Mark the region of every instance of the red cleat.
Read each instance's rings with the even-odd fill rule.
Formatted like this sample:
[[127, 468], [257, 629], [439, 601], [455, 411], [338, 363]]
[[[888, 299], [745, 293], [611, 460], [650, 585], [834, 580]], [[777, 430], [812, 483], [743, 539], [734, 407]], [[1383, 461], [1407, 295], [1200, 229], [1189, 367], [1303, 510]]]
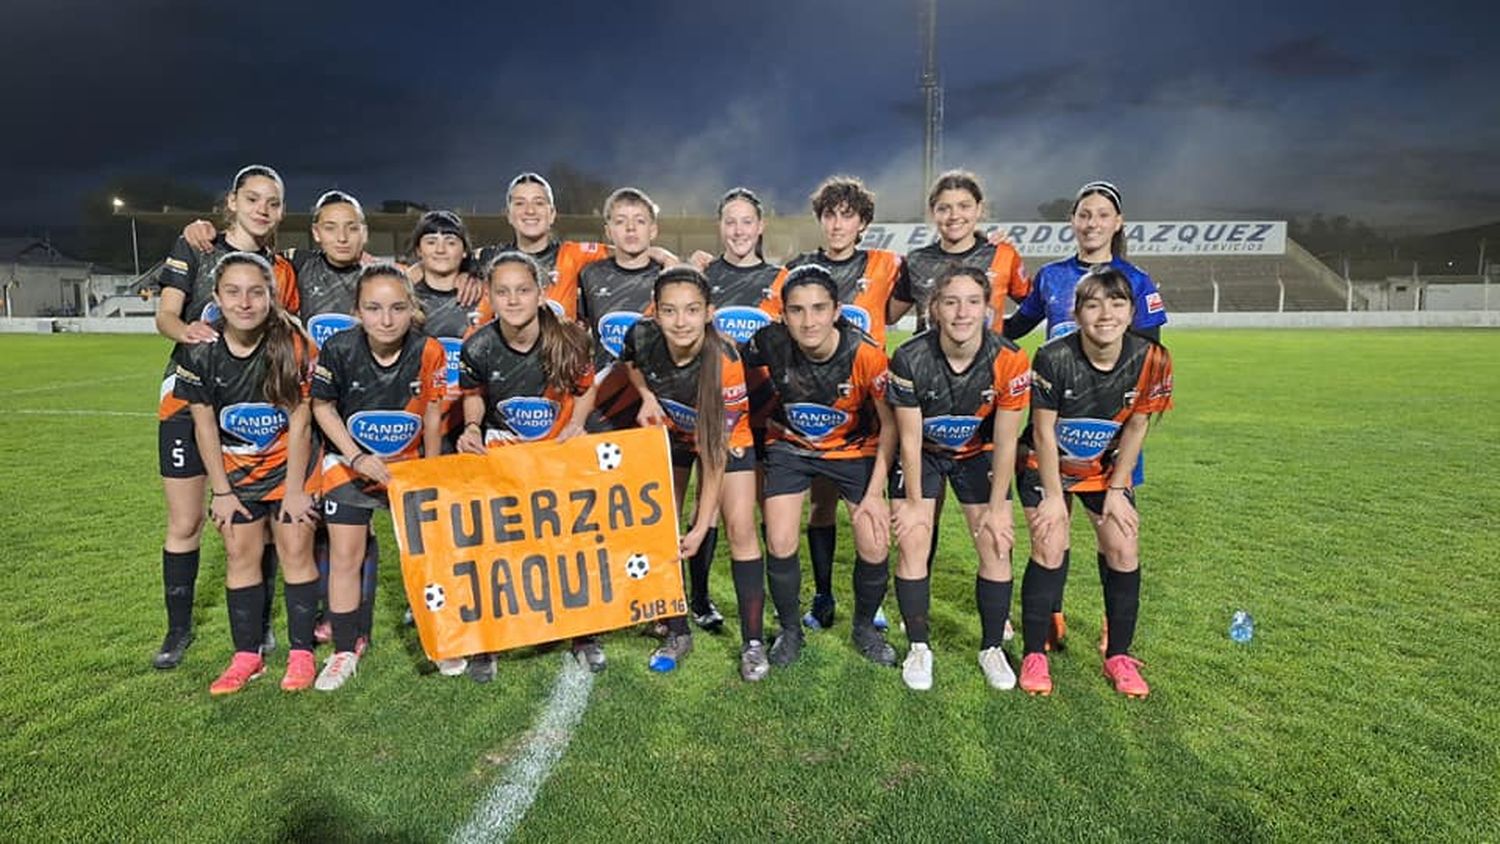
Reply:
[[258, 652], [235, 652], [230, 664], [220, 676], [210, 685], [210, 694], [216, 696], [238, 693], [249, 681], [264, 675], [266, 664]]
[[1020, 688], [1028, 694], [1046, 696], [1050, 695], [1053, 689], [1050, 673], [1048, 659], [1045, 653], [1028, 653], [1024, 658], [1019, 681]]
[[1149, 693], [1149, 687], [1138, 671], [1143, 663], [1127, 654], [1121, 654], [1105, 660], [1103, 667], [1104, 675], [1113, 682], [1116, 691], [1131, 698], [1145, 698]]

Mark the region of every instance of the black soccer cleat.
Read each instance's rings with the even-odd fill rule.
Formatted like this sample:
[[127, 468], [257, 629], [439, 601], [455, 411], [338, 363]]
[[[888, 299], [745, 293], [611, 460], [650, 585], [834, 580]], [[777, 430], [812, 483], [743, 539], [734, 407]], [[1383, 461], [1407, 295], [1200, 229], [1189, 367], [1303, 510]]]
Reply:
[[776, 637], [769, 651], [769, 661], [773, 666], [784, 667], [794, 662], [799, 658], [803, 643], [803, 632], [796, 627], [788, 629], [783, 629], [780, 635]]
[[854, 626], [851, 635], [851, 640], [858, 651], [868, 660], [882, 666], [893, 667], [896, 663], [896, 654], [893, 647], [886, 641], [884, 635], [872, 625], [862, 625]]
[[181, 662], [187, 649], [193, 641], [194, 635], [191, 627], [182, 629], [169, 629], [158, 651], [153, 658], [153, 665], [156, 669], [165, 670], [176, 668]]

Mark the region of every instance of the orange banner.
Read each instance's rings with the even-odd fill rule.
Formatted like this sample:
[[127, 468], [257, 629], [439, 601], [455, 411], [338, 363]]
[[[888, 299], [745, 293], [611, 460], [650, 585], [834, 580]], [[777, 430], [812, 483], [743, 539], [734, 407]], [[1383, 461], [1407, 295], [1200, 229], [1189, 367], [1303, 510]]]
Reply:
[[424, 648], [430, 658], [442, 659], [503, 650], [611, 630], [687, 611], [678, 552], [678, 526], [666, 429], [653, 427], [577, 437], [561, 444], [549, 441], [492, 448], [486, 456], [456, 455], [390, 463], [389, 496], [407, 595]]

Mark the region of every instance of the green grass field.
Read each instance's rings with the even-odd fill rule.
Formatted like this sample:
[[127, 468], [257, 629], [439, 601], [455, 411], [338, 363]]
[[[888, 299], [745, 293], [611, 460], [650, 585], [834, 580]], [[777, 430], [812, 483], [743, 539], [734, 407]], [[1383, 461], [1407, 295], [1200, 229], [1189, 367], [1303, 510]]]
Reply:
[[[1053, 659], [1054, 697], [991, 692], [977, 668], [972, 549], [950, 513], [934, 580], [935, 690], [911, 693], [895, 671], [866, 664], [847, 643], [849, 538], [840, 538], [841, 621], [833, 631], [811, 634], [801, 662], [754, 686], [737, 679], [738, 635], [697, 637], [697, 650], [674, 675], [646, 670], [651, 641], [624, 631], [607, 638], [610, 669], [598, 678], [573, 741], [514, 834], [519, 841], [966, 840], [1492, 840], [1500, 838], [1500, 684], [1496, 680], [1500, 474], [1491, 444], [1500, 427], [1500, 333], [1479, 331], [1178, 331], [1168, 336], [1177, 361], [1177, 403], [1148, 440], [1149, 483], [1142, 489], [1144, 590], [1136, 650], [1154, 690], [1148, 701], [1125, 701], [1104, 683], [1095, 649], [1101, 605], [1086, 522], [1077, 516], [1068, 603], [1073, 647]], [[231, 699], [211, 699], [206, 690], [229, 656], [219, 539], [207, 535], [196, 610], [199, 637], [180, 670], [159, 673], [148, 666], [164, 625], [160, 593], [161, 494], [156, 476], [154, 402], [166, 345], [155, 337], [0, 337], [0, 570], [7, 576], [0, 607], [0, 840], [437, 841], [459, 830], [514, 758], [549, 694], [563, 657], [525, 653], [504, 658], [494, 685], [425, 675], [414, 634], [400, 628], [399, 572], [386, 518], [377, 644], [345, 691], [289, 696], [276, 687], [286, 650], [273, 657], [271, 675]], [[1225, 626], [1237, 607], [1254, 612], [1258, 630], [1251, 646], [1232, 644]], [[734, 627], [733, 596], [722, 546], [713, 591]]]

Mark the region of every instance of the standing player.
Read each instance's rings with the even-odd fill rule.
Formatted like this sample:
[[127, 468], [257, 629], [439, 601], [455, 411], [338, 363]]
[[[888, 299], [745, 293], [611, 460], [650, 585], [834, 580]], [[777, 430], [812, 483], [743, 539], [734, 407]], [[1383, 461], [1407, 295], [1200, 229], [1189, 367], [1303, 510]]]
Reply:
[[[498, 253], [481, 273], [487, 282], [496, 319], [480, 327], [464, 341], [460, 355], [460, 372], [465, 422], [456, 446], [461, 453], [483, 454], [491, 446], [549, 439], [565, 439], [579, 433], [593, 405], [595, 392], [592, 342], [580, 325], [560, 318], [544, 301], [544, 272], [534, 259], [518, 251]], [[574, 639], [574, 655], [594, 673], [604, 670], [607, 660], [596, 636]], [[494, 654], [479, 654], [470, 661], [469, 674], [478, 682], [490, 682], [496, 673]], [[455, 675], [463, 671], [463, 660], [440, 662], [444, 674]]]
[[[1103, 266], [1113, 267], [1129, 280], [1135, 304], [1131, 329], [1153, 340], [1159, 340], [1161, 326], [1168, 321], [1161, 295], [1147, 273], [1125, 260], [1126, 244], [1121, 194], [1113, 184], [1102, 180], [1084, 184], [1077, 192], [1071, 215], [1071, 225], [1078, 248], [1076, 256], [1044, 265], [1032, 279], [1032, 287], [1015, 312], [1003, 325], [1006, 338], [1019, 339], [1045, 319], [1048, 341], [1070, 333], [1078, 329], [1072, 310], [1075, 291], [1080, 279], [1091, 270]], [[1048, 649], [1060, 645], [1066, 635], [1066, 623], [1062, 608], [1062, 591], [1060, 587], [1052, 618]], [[1069, 550], [1065, 544], [1061, 571], [1064, 584], [1069, 566]], [[1102, 553], [1096, 557], [1101, 578], [1106, 576], [1106, 561]], [[1144, 482], [1141, 467], [1137, 466], [1134, 483]]]
[[1032, 418], [1020, 442], [1024, 465], [1017, 482], [1031, 537], [1032, 553], [1022, 585], [1022, 621], [1025, 652], [1019, 685], [1028, 693], [1046, 695], [1053, 690], [1045, 647], [1050, 628], [1050, 613], [1063, 582], [1062, 562], [1068, 543], [1071, 496], [1081, 499], [1097, 536], [1107, 629], [1103, 671], [1121, 694], [1144, 698], [1150, 690], [1139, 672], [1140, 663], [1129, 654], [1138, 612], [1140, 582], [1137, 516], [1131, 473], [1148, 431], [1151, 416], [1171, 408], [1172, 377], [1170, 357], [1159, 343], [1129, 330], [1135, 321], [1138, 293], [1128, 275], [1113, 266], [1103, 266], [1088, 272], [1077, 285], [1071, 312], [1079, 328], [1040, 347], [1033, 362]]
[[[707, 277], [686, 265], [666, 269], [657, 277], [653, 295], [654, 317], [638, 321], [627, 334], [620, 359], [641, 396], [640, 424], [667, 424], [671, 437], [677, 509], [680, 513], [694, 462], [699, 466], [700, 484], [693, 526], [682, 539], [682, 555], [692, 561], [723, 512], [731, 546], [732, 572], [739, 606], [742, 641], [741, 677], [748, 682], [765, 678], [769, 667], [763, 642], [764, 564], [753, 521], [756, 495], [754, 446], [749, 427], [749, 405], [742, 362], [734, 344], [721, 338], [715, 328]], [[692, 638], [684, 616], [667, 620], [668, 634], [662, 646], [652, 655], [649, 665], [654, 671], [671, 671], [692, 648]]]
[[[166, 500], [167, 526], [162, 558], [163, 583], [169, 630], [152, 662], [158, 669], [176, 668], [193, 639], [192, 614], [204, 516], [205, 466], [197, 446], [188, 403], [175, 395], [177, 358], [189, 347], [217, 342], [219, 308], [214, 302], [214, 269], [221, 258], [234, 251], [254, 252], [271, 261], [276, 229], [283, 217], [284, 186], [279, 175], [269, 167], [253, 164], [238, 171], [225, 198], [227, 221], [224, 234], [212, 238], [206, 255], [180, 237], [165, 260], [160, 276], [161, 292], [155, 321], [158, 332], [176, 343], [161, 385], [159, 412], [159, 465]], [[274, 588], [274, 555], [263, 555], [265, 589]], [[274, 273], [283, 279], [277, 290], [284, 296], [288, 288], [289, 267], [277, 260]], [[269, 624], [269, 596], [260, 603], [268, 612], [262, 622], [264, 645], [273, 645]]]
[[839, 314], [838, 285], [828, 270], [812, 263], [789, 272], [782, 290], [784, 321], [760, 329], [745, 347], [746, 367], [767, 367], [777, 403], [769, 423], [763, 508], [768, 550], [768, 581], [782, 630], [768, 654], [772, 664], [785, 666], [798, 658], [803, 640], [800, 625], [800, 571], [797, 530], [804, 500], [814, 477], [829, 479], [848, 504], [858, 560], [853, 569], [854, 610], [851, 639], [862, 655], [880, 665], [895, 665], [895, 653], [873, 621], [886, 592], [888, 575], [889, 511], [883, 492], [897, 434], [884, 396], [888, 365], [884, 351], [871, 337]]
[[458, 283], [469, 253], [469, 236], [461, 218], [452, 211], [428, 211], [419, 220], [412, 234], [409, 249], [418, 259], [419, 279], [414, 286], [414, 293], [423, 313], [423, 329], [426, 334], [437, 339], [447, 355], [447, 392], [443, 407], [442, 437], [450, 444], [456, 440], [462, 426], [461, 392], [459, 386], [459, 354], [463, 339], [480, 320], [479, 309], [465, 306], [460, 299]]
[[261, 560], [268, 520], [283, 568], [289, 640], [288, 662], [281, 688], [291, 691], [306, 689], [314, 682], [313, 628], [318, 602], [318, 576], [311, 552], [316, 515], [312, 493], [318, 484], [308, 396], [312, 343], [274, 299], [275, 284], [271, 262], [256, 253], [233, 252], [220, 259], [213, 272], [215, 300], [223, 314], [213, 323], [220, 333], [216, 342], [183, 347], [177, 367], [176, 395], [190, 404], [199, 454], [220, 456], [203, 462], [213, 492], [209, 513], [225, 540], [227, 601], [235, 652], [231, 663], [209, 689], [215, 695], [234, 693], [266, 670], [262, 652], [264, 604], [267, 592], [261, 580]]
[[[548, 181], [536, 172], [519, 173], [508, 185], [506, 197], [506, 217], [515, 234], [515, 241], [510, 244], [486, 247], [478, 252], [478, 266], [487, 266], [490, 259], [504, 251], [520, 251], [534, 258], [546, 274], [546, 302], [560, 315], [568, 319], [577, 319], [579, 274], [584, 266], [608, 257], [608, 248], [596, 243], [555, 240], [552, 231], [557, 216], [553, 191]], [[481, 308], [488, 308], [488, 296], [480, 301]], [[481, 321], [487, 320], [490, 314], [482, 313]]]
[[446, 357], [439, 341], [421, 333], [421, 307], [404, 271], [396, 264], [382, 263], [365, 267], [356, 283], [357, 329], [334, 334], [321, 348], [312, 386], [313, 414], [331, 449], [323, 464], [324, 519], [328, 529], [330, 564], [326, 596], [335, 648], [315, 682], [318, 690], [335, 691], [356, 673], [360, 653], [359, 638], [366, 633], [361, 587], [361, 568], [374, 509], [388, 507], [384, 485], [390, 478], [387, 462], [419, 457], [419, 445], [428, 456], [441, 451], [443, 399], [447, 392]]
[[952, 265], [940, 272], [929, 291], [931, 329], [906, 341], [891, 358], [888, 394], [898, 431], [900, 463], [892, 484], [892, 516], [900, 552], [895, 589], [911, 648], [903, 666], [903, 679], [911, 689], [931, 689], [933, 656], [928, 644], [930, 599], [929, 558], [936, 521], [935, 504], [941, 490], [950, 481], [963, 511], [979, 560], [975, 591], [982, 632], [978, 661], [991, 687], [1013, 689], [1016, 679], [1001, 648], [1012, 595], [1011, 551], [1013, 539], [1009, 498], [1021, 414], [1029, 400], [1030, 385], [1028, 356], [1012, 342], [985, 328], [992, 293], [984, 269]]
[[[899, 256], [887, 250], [858, 248], [859, 240], [874, 218], [875, 197], [858, 178], [836, 175], [825, 180], [811, 196], [812, 208], [821, 228], [823, 243], [817, 251], [800, 255], [788, 262], [787, 270], [813, 262], [826, 268], [834, 280], [841, 313], [851, 324], [870, 334], [884, 352], [888, 309], [894, 290], [908, 286], [905, 264]], [[810, 627], [827, 629], [834, 622], [836, 605], [832, 591], [832, 571], [836, 548], [835, 524], [837, 493], [828, 482], [815, 482], [813, 488], [807, 535], [815, 582], [815, 593], [806, 622]], [[772, 315], [780, 315], [784, 307], [781, 287], [787, 278], [785, 269], [773, 285], [773, 294], [764, 305]]]

